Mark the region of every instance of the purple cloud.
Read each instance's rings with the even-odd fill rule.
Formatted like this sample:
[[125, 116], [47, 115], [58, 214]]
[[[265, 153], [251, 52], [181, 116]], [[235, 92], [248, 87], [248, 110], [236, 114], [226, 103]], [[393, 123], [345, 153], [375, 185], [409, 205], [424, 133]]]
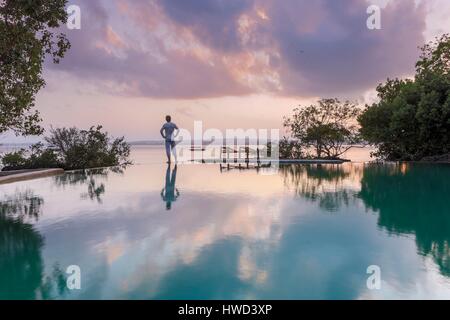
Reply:
[[366, 26], [368, 4], [359, 0], [349, 0], [344, 3], [333, 0], [280, 0], [192, 0], [136, 0], [131, 2], [120, 0], [104, 2], [80, 0], [75, 2], [82, 8], [82, 30], [67, 31], [73, 47], [61, 64], [51, 68], [68, 72], [87, 81], [93, 81], [114, 93], [163, 98], [191, 98], [249, 94], [262, 92], [293, 96], [339, 96], [359, 94], [388, 77], [403, 76], [412, 72], [418, 53], [417, 47], [424, 42], [426, 9], [408, 0], [392, 1], [382, 12], [382, 30], [368, 30]]
[[330, 0], [317, 1], [311, 13], [317, 15], [309, 27], [298, 21], [311, 14], [305, 2], [290, 0], [276, 3], [271, 7], [272, 17], [272, 33], [279, 47], [280, 57], [274, 66], [279, 66], [283, 86], [287, 94], [339, 95], [352, 93], [372, 87], [388, 77], [403, 76], [412, 72], [418, 53], [417, 47], [424, 42], [423, 34], [426, 14], [423, 6], [416, 8], [413, 1], [393, 1], [382, 12], [382, 30], [370, 30], [366, 27], [367, 13], [366, 15], [367, 4], [359, 0], [346, 1], [344, 6], [341, 2]]
[[201, 0], [159, 0], [158, 3], [163, 8], [165, 13], [176, 23], [189, 28], [207, 45], [219, 50], [227, 52], [227, 51], [242, 50], [240, 43], [238, 27], [238, 20], [241, 15], [252, 8], [254, 0], [211, 0], [207, 1]]

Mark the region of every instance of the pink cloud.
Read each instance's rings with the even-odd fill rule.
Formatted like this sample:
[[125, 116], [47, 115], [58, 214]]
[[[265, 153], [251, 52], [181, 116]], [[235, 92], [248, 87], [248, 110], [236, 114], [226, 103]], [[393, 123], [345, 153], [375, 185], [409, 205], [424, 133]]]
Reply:
[[288, 96], [340, 95], [353, 94], [372, 88], [389, 76], [401, 76], [412, 72], [417, 54], [417, 46], [423, 43], [426, 13], [422, 6], [416, 7], [413, 1], [401, 0], [390, 3], [383, 10], [383, 30], [371, 31], [366, 28], [366, 3], [358, 0], [350, 0], [344, 4], [331, 0], [306, 1], [300, 0], [257, 0], [203, 1], [167, 0], [98, 2], [85, 0], [79, 0], [84, 14], [83, 30], [68, 32], [72, 45], [72, 50], [59, 66], [52, 67], [98, 83], [117, 84], [107, 86], [112, 93], [163, 98], [192, 98], [267, 93]]

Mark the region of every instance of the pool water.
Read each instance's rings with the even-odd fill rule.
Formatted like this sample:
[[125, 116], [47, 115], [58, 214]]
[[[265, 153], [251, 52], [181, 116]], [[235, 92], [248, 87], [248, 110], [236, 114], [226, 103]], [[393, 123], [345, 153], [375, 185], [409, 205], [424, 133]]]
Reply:
[[[135, 165], [120, 169], [100, 169], [10, 184], [0, 185], [0, 299], [383, 299], [450, 298], [450, 165], [348, 163], [343, 165], [287, 165], [269, 169], [232, 170], [222, 169], [216, 164], [184, 164], [168, 167], [159, 148], [134, 148]], [[66, 272], [68, 266], [79, 266], [80, 289], [69, 289], [67, 283], [72, 274]]]

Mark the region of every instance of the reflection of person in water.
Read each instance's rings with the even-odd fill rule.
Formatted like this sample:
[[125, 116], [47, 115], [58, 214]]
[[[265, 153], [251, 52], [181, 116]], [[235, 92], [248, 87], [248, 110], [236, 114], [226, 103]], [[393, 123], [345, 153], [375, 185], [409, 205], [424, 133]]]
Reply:
[[162, 189], [161, 194], [162, 199], [166, 202], [166, 209], [170, 211], [172, 204], [172, 202], [176, 201], [180, 194], [178, 190], [175, 185], [176, 183], [177, 166], [176, 164], [171, 174], [171, 165], [169, 164], [167, 168], [166, 175], [165, 183], [165, 187]]

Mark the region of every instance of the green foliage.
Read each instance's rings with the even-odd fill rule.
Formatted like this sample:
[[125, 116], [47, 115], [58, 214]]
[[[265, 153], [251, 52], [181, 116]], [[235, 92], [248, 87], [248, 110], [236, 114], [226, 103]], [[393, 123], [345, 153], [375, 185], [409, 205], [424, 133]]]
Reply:
[[109, 136], [107, 132], [102, 132], [102, 126], [92, 127], [88, 130], [80, 130], [76, 128], [68, 128], [52, 129], [50, 136], [45, 138], [46, 142], [53, 147], [47, 150], [42, 143], [34, 145], [28, 150], [22, 150], [4, 155], [2, 159], [4, 170], [34, 169], [41, 168], [53, 168], [60, 167], [68, 170], [94, 168], [116, 166], [130, 163], [128, 159], [130, 152], [130, 146], [124, 141], [124, 137], [113, 139]]
[[281, 159], [299, 159], [304, 157], [304, 155], [301, 143], [297, 140], [291, 140], [286, 137], [282, 137], [284, 138], [279, 141], [279, 155]]
[[350, 149], [352, 145], [359, 142], [358, 128], [356, 124], [356, 119], [361, 111], [353, 104], [348, 101], [342, 102], [336, 99], [325, 99], [319, 100], [317, 104], [306, 107], [296, 108], [291, 118], [285, 118], [284, 126], [289, 130], [293, 138], [298, 141], [296, 147], [299, 150], [306, 150], [312, 147], [315, 151], [314, 156], [318, 158], [337, 158]]
[[388, 79], [386, 83], [377, 87], [379, 102], [367, 107], [358, 120], [361, 126], [361, 133], [364, 139], [373, 144], [377, 145], [378, 149], [375, 155], [382, 159], [391, 160], [420, 160], [426, 157], [450, 153], [450, 38], [447, 34], [433, 42], [424, 46], [420, 60], [416, 63], [416, 74], [414, 80]]
[[416, 69], [418, 77], [423, 77], [429, 74], [436, 74], [448, 75], [450, 68], [450, 34], [445, 34], [439, 37], [422, 47], [422, 53], [419, 60], [416, 64]]
[[26, 167], [27, 161], [25, 154], [25, 149], [21, 149], [20, 151], [13, 152], [5, 154], [2, 158], [2, 162], [5, 167], [4, 169], [9, 170], [18, 170]]
[[33, 135], [41, 134], [43, 129], [39, 126], [40, 118], [38, 111], [33, 110], [36, 94], [45, 84], [42, 74], [42, 66], [46, 56], [51, 56], [56, 64], [71, 46], [63, 33], [55, 33], [55, 29], [67, 22], [67, 14], [65, 10], [66, 0], [2, 0], [0, 4], [0, 133], [12, 129], [16, 134]]
[[2, 162], [5, 167], [3, 170], [7, 171], [8, 170], [34, 169], [43, 168], [58, 168], [60, 164], [54, 151], [52, 150], [44, 149], [43, 143], [39, 143], [34, 145], [28, 150], [22, 149], [16, 152], [8, 153], [2, 157]]
[[64, 169], [81, 169], [114, 166], [129, 163], [128, 159], [130, 152], [130, 146], [125, 142], [124, 137], [113, 139], [106, 132], [102, 132], [102, 125], [96, 127], [92, 127], [88, 130], [80, 130], [76, 128], [66, 128], [52, 129], [50, 136], [45, 138], [46, 142], [56, 148], [60, 162], [64, 164]]

